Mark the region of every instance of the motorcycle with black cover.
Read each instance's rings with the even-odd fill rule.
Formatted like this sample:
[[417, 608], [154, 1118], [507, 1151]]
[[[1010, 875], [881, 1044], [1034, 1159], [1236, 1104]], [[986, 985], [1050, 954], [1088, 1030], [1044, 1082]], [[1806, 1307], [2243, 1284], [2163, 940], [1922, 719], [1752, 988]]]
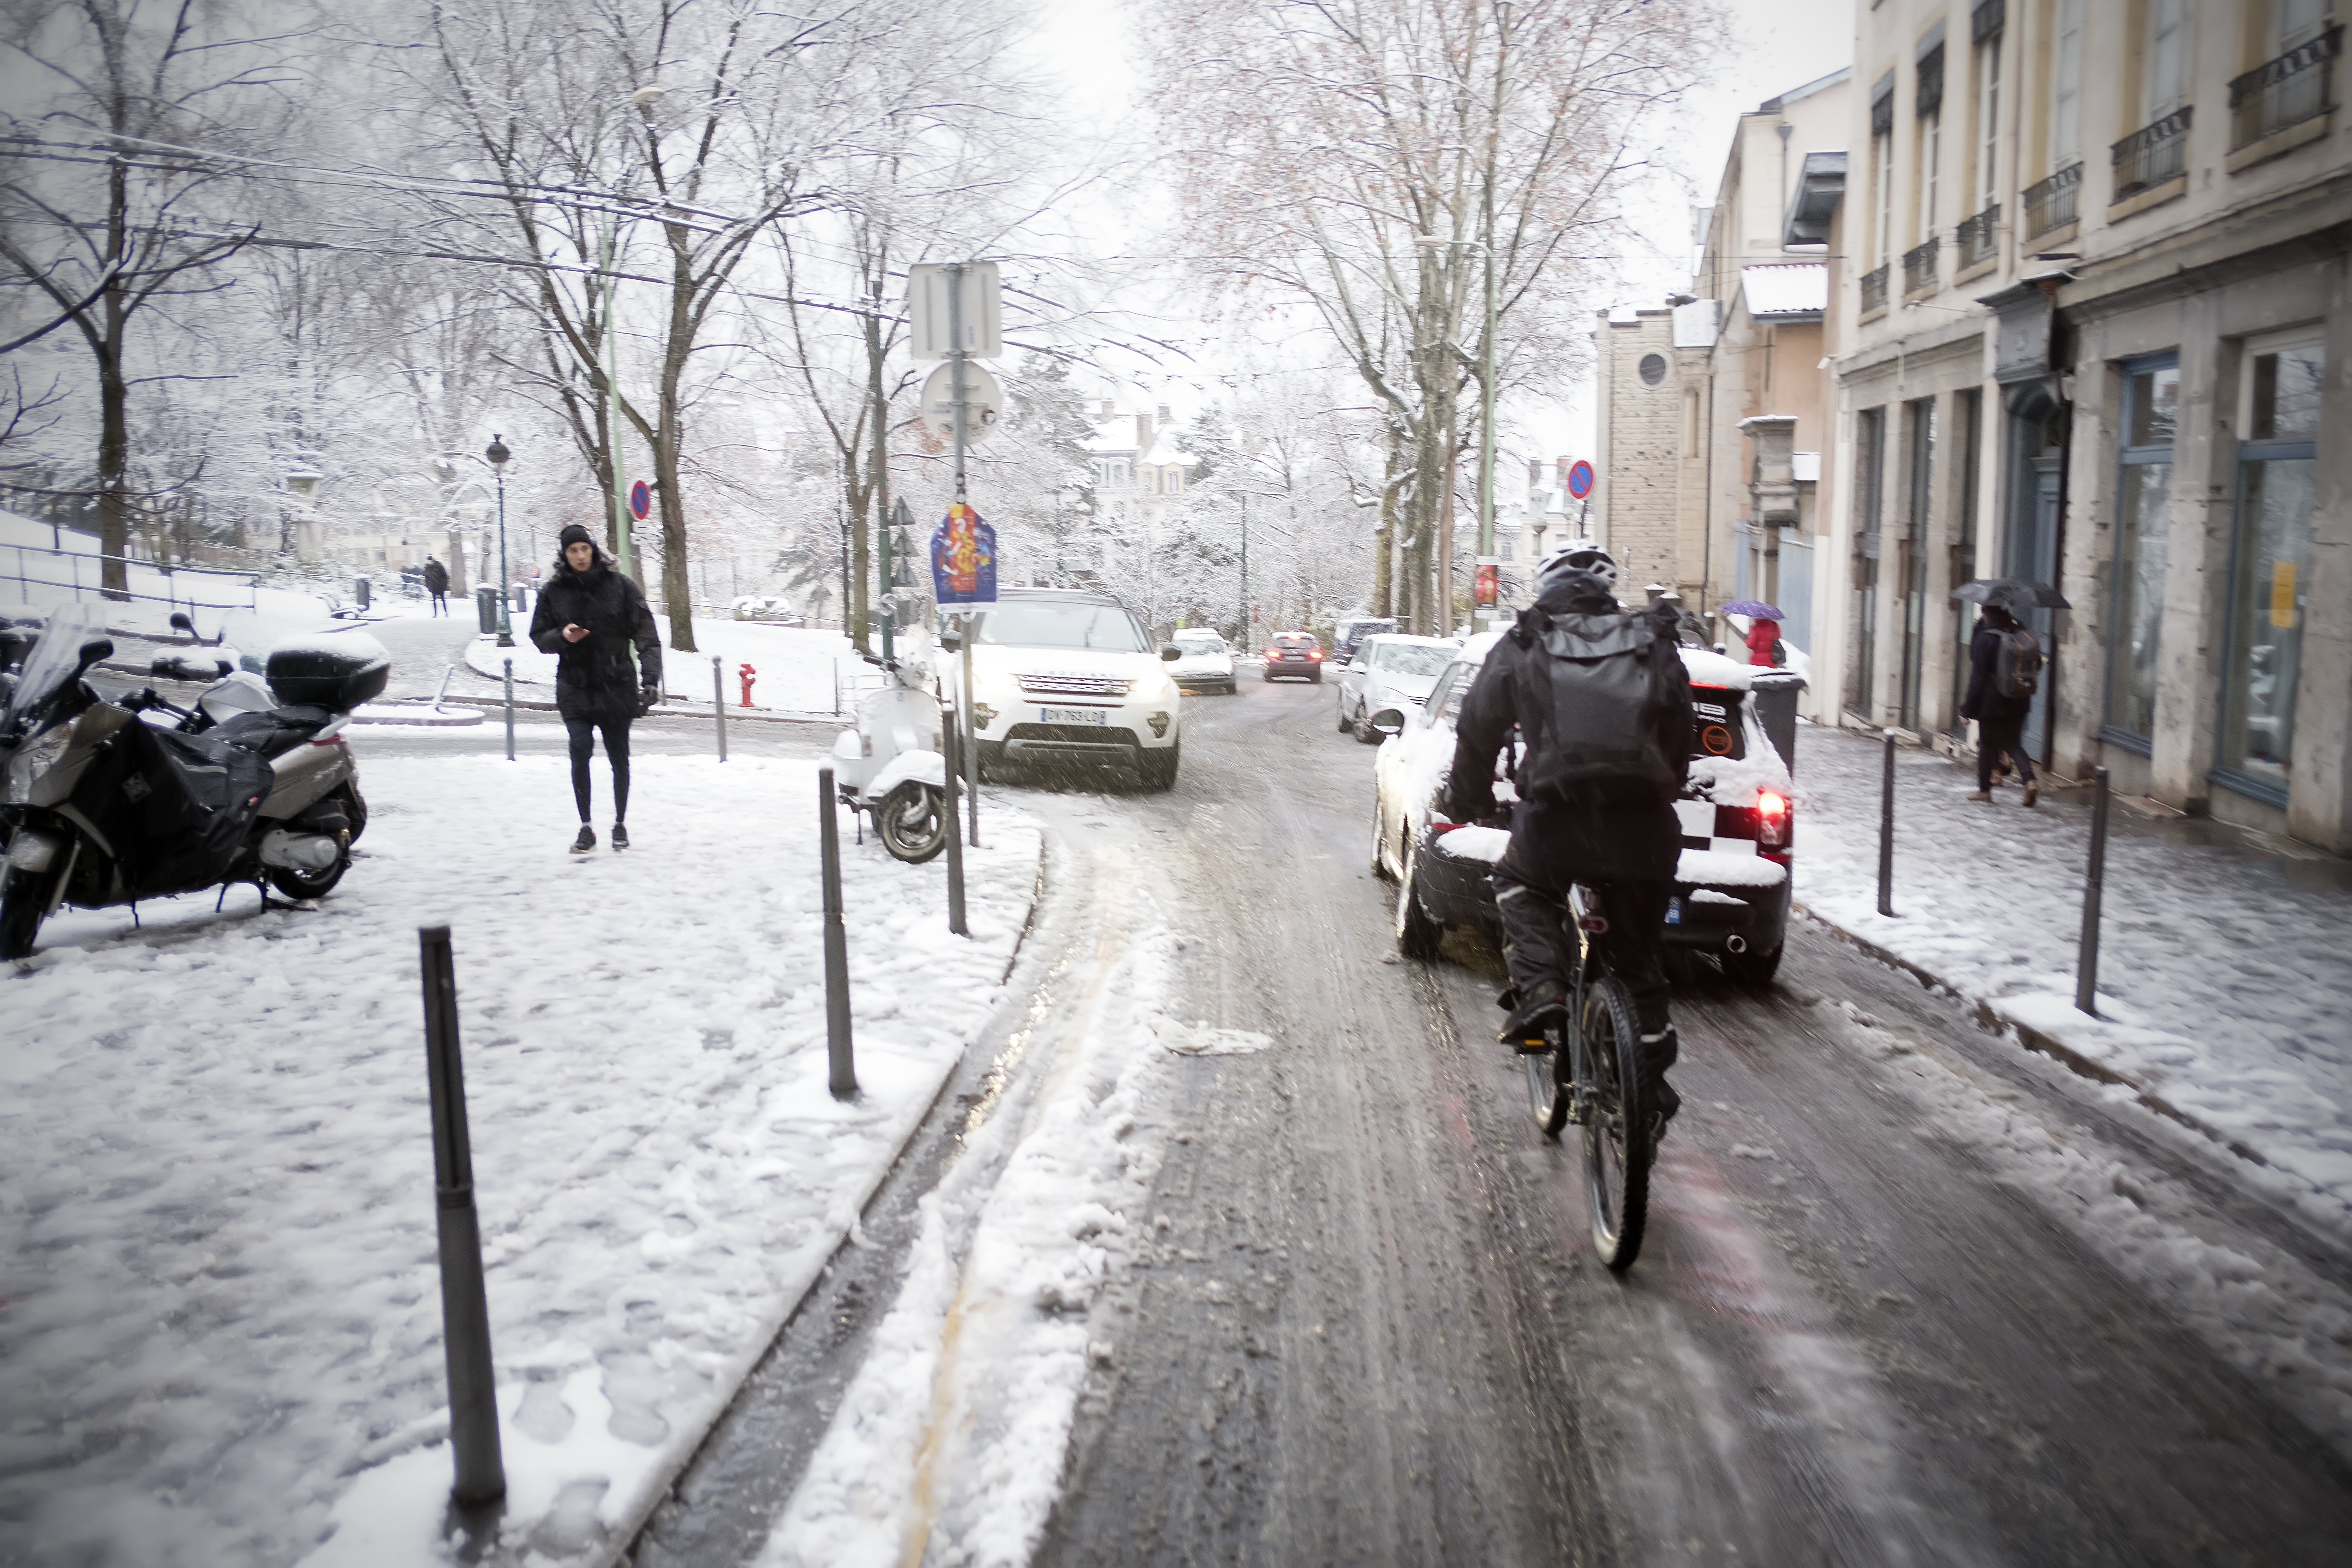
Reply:
[[390, 661], [374, 639], [354, 635], [289, 641], [268, 656], [266, 688], [251, 674], [233, 674], [201, 694], [194, 710], [178, 708], [149, 689], [110, 698], [84, 678], [114, 649], [85, 608], [75, 606], [52, 616], [14, 669], [0, 671], [0, 960], [29, 956], [40, 924], [64, 902], [93, 909], [265, 879], [290, 899], [317, 899], [339, 883], [366, 816], [355, 764], [342, 733], [352, 710], [382, 692]]

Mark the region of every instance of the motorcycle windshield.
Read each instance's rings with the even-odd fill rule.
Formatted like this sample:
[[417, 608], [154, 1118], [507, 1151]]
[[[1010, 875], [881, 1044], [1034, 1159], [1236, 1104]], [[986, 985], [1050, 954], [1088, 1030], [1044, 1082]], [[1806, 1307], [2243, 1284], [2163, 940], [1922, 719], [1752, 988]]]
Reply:
[[5, 714], [0, 714], [0, 745], [14, 746], [46, 727], [46, 715], [73, 683], [81, 669], [80, 650], [87, 642], [103, 637], [103, 625], [92, 606], [74, 603], [52, 612], [41, 635], [26, 657], [7, 696]]

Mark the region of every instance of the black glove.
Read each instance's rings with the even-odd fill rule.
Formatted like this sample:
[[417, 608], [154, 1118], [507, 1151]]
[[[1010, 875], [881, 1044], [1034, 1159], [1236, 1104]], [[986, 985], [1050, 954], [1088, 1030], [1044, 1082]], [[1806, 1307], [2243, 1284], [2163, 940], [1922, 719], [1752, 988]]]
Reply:
[[659, 683], [648, 680], [643, 686], [638, 705], [639, 716], [648, 713], [662, 700], [663, 694]]

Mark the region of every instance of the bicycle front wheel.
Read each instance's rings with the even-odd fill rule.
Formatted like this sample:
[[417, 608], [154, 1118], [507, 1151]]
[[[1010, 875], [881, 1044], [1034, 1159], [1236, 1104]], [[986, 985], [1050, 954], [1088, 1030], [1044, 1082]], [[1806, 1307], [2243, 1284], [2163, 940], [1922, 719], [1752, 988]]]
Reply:
[[1623, 1273], [1637, 1258], [1643, 1236], [1652, 1152], [1647, 1128], [1648, 1110], [1640, 1061], [1639, 1030], [1630, 992], [1614, 975], [1602, 975], [1586, 990], [1576, 1045], [1576, 1074], [1587, 1111], [1582, 1131], [1586, 1198], [1596, 1253], [1609, 1268]]

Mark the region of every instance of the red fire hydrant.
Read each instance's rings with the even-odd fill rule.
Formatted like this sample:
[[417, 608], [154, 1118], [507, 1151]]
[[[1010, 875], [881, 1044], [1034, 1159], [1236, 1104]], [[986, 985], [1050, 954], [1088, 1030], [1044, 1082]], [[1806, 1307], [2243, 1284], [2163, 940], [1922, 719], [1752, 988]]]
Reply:
[[751, 696], [752, 689], [756, 677], [756, 669], [751, 664], [744, 663], [739, 667], [739, 675], [741, 684], [740, 706], [748, 710], [752, 706]]

